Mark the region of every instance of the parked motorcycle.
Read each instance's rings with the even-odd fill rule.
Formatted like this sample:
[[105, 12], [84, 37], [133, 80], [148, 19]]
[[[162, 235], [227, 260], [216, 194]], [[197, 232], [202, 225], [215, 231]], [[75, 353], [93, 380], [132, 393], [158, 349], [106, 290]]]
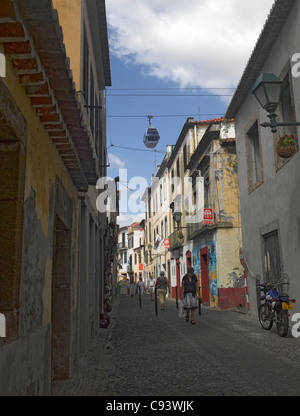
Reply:
[[279, 336], [284, 337], [287, 335], [289, 326], [289, 311], [293, 309], [293, 304], [297, 301], [294, 299], [290, 299], [287, 294], [280, 294], [279, 287], [284, 285], [284, 282], [281, 281], [276, 284], [266, 283], [259, 286], [260, 290], [264, 292], [264, 295], [260, 297], [260, 300], [265, 302], [260, 305], [259, 310], [259, 320], [261, 325], [263, 329], [267, 330], [271, 330], [274, 322], [276, 323]]

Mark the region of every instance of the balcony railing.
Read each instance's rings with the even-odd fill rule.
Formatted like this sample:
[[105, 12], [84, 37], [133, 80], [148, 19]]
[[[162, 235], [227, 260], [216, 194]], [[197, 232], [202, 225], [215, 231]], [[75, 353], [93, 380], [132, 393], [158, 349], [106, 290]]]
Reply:
[[186, 236], [188, 240], [192, 240], [201, 234], [203, 235], [210, 232], [214, 229], [219, 228], [233, 228], [233, 223], [225, 218], [219, 217], [214, 214], [214, 224], [208, 225], [203, 223], [203, 219], [202, 210], [198, 211], [186, 225], [187, 229], [187, 236]]
[[181, 232], [184, 236], [186, 230], [176, 230], [170, 235], [169, 240], [170, 238], [170, 250], [172, 250], [182, 246], [184, 242], [184, 238], [182, 239], [181, 240], [178, 236]]
[[118, 243], [118, 249], [120, 250], [124, 249], [128, 249], [128, 247], [127, 243]]

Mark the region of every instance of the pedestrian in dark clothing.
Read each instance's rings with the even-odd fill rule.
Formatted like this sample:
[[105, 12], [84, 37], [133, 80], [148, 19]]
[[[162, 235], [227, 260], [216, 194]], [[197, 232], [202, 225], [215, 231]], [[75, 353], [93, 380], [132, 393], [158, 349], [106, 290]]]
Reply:
[[168, 288], [170, 292], [170, 285], [168, 280], [165, 275], [165, 273], [166, 272], [162, 271], [160, 272], [160, 276], [158, 277], [156, 282], [157, 294], [158, 295], [161, 306], [161, 310], [164, 310], [165, 308], [165, 301], [167, 293], [167, 288]]
[[191, 324], [195, 325], [194, 315], [195, 317], [195, 311], [198, 307], [197, 302], [197, 293], [199, 293], [198, 284], [197, 286], [198, 281], [193, 268], [189, 268], [187, 274], [183, 277], [182, 282], [181, 298], [183, 303], [183, 307], [186, 311], [186, 321], [189, 322], [190, 311], [191, 313]]

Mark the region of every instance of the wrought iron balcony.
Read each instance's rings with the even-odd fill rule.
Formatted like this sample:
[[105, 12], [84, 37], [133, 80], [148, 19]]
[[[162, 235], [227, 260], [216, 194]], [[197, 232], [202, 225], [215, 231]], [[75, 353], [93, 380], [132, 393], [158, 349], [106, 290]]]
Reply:
[[[170, 238], [170, 250], [172, 250], [177, 248], [183, 246], [183, 245], [185, 238], [185, 234], [186, 230], [176, 230], [170, 235], [169, 240]], [[183, 238], [179, 238], [180, 234], [184, 235], [183, 236]]]
[[203, 220], [202, 211], [199, 211], [186, 224], [187, 228], [186, 232], [187, 230], [186, 236], [188, 240], [193, 240], [202, 235], [202, 236], [210, 232], [215, 229], [222, 228], [233, 228], [233, 223], [227, 219], [220, 216], [214, 215], [214, 224], [208, 225], [204, 224]]
[[123, 248], [123, 250], [128, 249], [128, 247], [127, 242], [123, 243], [118, 243], [118, 250], [122, 250]]

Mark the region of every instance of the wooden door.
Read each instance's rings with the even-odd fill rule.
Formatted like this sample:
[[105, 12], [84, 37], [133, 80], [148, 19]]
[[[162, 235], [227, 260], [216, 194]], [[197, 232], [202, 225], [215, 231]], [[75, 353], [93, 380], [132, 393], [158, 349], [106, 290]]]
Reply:
[[209, 279], [208, 258], [208, 250], [209, 249], [205, 248], [200, 251], [201, 271], [201, 279], [202, 299], [203, 303], [205, 303], [209, 304]]

